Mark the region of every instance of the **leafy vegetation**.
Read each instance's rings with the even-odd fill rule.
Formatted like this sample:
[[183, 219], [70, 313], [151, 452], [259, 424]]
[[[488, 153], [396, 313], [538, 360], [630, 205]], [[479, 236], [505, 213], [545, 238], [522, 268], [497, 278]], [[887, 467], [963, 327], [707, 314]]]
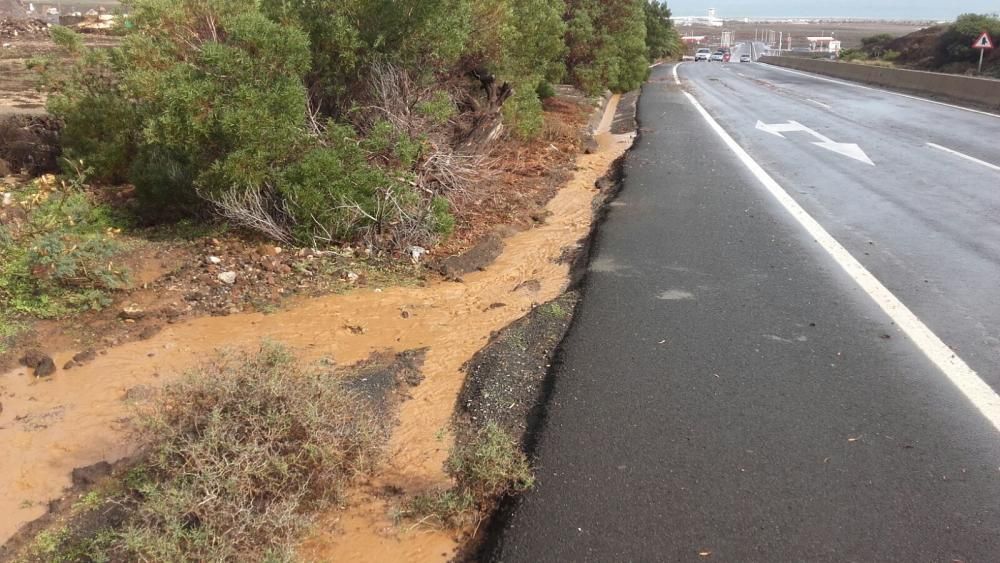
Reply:
[[5, 340], [16, 336], [19, 317], [58, 318], [82, 310], [102, 308], [110, 302], [112, 292], [126, 288], [129, 282], [129, 270], [117, 260], [124, 247], [117, 235], [127, 223], [105, 206], [97, 205], [83, 192], [82, 183], [86, 171], [78, 170], [76, 179], [58, 181], [54, 176], [43, 176], [33, 181], [24, 189], [17, 192], [18, 204], [23, 211], [22, 219], [0, 227], [0, 325], [5, 325], [0, 337]]
[[58, 27], [52, 35], [72, 58], [70, 66], [49, 61], [37, 64], [52, 91], [49, 110], [65, 123], [63, 146], [70, 159], [87, 161], [98, 181], [135, 184], [144, 220], [198, 218], [217, 212], [235, 225], [253, 229], [279, 241], [317, 245], [361, 239], [380, 248], [401, 249], [412, 244], [430, 245], [453, 230], [455, 197], [477, 182], [488, 146], [503, 129], [524, 140], [543, 134], [542, 98], [553, 95], [551, 83], [569, 78], [589, 92], [633, 90], [647, 77], [649, 59], [677, 54], [679, 45], [665, 4], [651, 0], [128, 0], [129, 24], [120, 48], [88, 50], [72, 32]]
[[[875, 61], [886, 64], [897, 64], [917, 69], [969, 74], [977, 69], [980, 51], [972, 48], [973, 43], [984, 30], [994, 37], [1000, 37], [1000, 19], [997, 15], [975, 14], [963, 14], [952, 24], [932, 27], [898, 38], [885, 34], [864, 38], [861, 48], [841, 52], [841, 59], [849, 61]], [[994, 50], [985, 53], [983, 73], [1000, 77], [1000, 55]]]
[[672, 14], [666, 3], [655, 0], [647, 0], [644, 4], [644, 10], [646, 21], [646, 43], [648, 51], [648, 58], [652, 61], [664, 58], [677, 57], [683, 53], [684, 47], [679, 34], [673, 26], [671, 18]]
[[501, 497], [529, 490], [534, 484], [534, 478], [527, 459], [514, 440], [496, 423], [490, 422], [485, 425], [466, 443], [458, 443], [451, 452], [446, 465], [447, 472], [455, 481], [455, 486], [450, 489], [419, 495], [409, 501], [403, 512], [408, 517], [418, 519], [435, 518], [442, 526], [459, 527], [471, 522], [477, 522]]

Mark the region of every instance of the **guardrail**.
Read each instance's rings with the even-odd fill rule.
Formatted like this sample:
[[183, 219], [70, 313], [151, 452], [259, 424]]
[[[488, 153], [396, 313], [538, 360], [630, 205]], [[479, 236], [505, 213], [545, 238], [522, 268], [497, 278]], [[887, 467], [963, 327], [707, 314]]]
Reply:
[[892, 89], [933, 96], [993, 109], [1000, 109], [1000, 80], [996, 80], [940, 73], [899, 69], [804, 58], [764, 56], [759, 59], [763, 63], [802, 71], [815, 73], [852, 81], [865, 83]]

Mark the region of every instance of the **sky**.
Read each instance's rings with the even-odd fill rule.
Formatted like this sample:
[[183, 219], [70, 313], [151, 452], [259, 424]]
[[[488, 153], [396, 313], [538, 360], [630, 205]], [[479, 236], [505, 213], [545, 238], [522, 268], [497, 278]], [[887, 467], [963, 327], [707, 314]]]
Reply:
[[819, 1], [811, 0], [667, 0], [667, 4], [675, 16], [686, 16], [705, 15], [708, 8], [715, 7], [720, 18], [751, 17], [851, 17], [881, 19], [953, 19], [961, 13], [989, 13], [1000, 12], [1000, 0], [823, 0]]

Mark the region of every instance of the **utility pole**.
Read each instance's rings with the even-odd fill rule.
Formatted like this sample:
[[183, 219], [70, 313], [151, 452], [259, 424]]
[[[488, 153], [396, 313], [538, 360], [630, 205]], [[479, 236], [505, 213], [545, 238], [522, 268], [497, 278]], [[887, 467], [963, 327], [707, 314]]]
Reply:
[[782, 53], [783, 39], [783, 31], [779, 31], [778, 48], [778, 53], [780, 57]]

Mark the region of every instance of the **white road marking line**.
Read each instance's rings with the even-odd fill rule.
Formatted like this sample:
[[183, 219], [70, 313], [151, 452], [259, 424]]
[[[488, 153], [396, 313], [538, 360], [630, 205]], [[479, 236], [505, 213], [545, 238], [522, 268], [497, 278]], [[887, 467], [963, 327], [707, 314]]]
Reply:
[[810, 98], [806, 98], [806, 100], [810, 102], [826, 109], [832, 109], [832, 106], [829, 105]]
[[981, 165], [996, 171], [1000, 171], [1000, 166], [995, 165], [965, 154], [959, 152], [937, 144], [928, 142], [927, 146], [946, 152], [961, 158]]
[[674, 79], [676, 84], [678, 85], [682, 84], [679, 77], [678, 72], [679, 67], [684, 63], [682, 62], [678, 62], [680, 63], [675, 64], [672, 70]]
[[767, 63], [763, 63], [771, 68], [785, 72], [841, 85], [849, 86], [872, 91], [880, 92], [933, 104], [978, 114], [996, 118], [1000, 118], [1000, 114], [996, 114], [992, 113], [933, 100], [884, 89], [867, 86], [861, 84], [838, 80], [822, 76], [816, 74], [803, 72], [785, 68]]
[[650, 69], [655, 68], [661, 65], [662, 63], [663, 62], [658, 62], [649, 66]]
[[969, 366], [954, 352], [811, 216], [738, 144], [690, 93], [684, 91], [685, 95], [710, 126], [765, 188], [806, 231], [834, 260], [877, 304], [961, 393], [974, 405], [996, 430], [1000, 433], [1000, 396]]

